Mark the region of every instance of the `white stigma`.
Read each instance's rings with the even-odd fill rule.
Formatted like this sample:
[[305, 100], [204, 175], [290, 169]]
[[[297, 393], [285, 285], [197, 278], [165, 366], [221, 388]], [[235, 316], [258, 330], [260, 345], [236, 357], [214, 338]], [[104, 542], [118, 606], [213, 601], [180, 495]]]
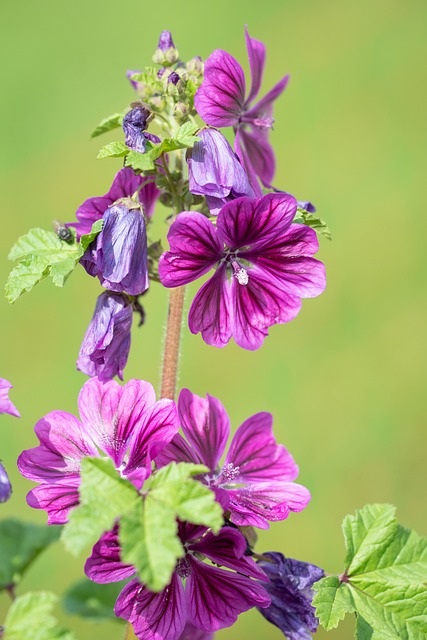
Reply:
[[249, 277], [247, 271], [243, 268], [239, 267], [239, 269], [235, 272], [235, 276], [237, 280], [240, 285], [247, 285], [249, 280]]

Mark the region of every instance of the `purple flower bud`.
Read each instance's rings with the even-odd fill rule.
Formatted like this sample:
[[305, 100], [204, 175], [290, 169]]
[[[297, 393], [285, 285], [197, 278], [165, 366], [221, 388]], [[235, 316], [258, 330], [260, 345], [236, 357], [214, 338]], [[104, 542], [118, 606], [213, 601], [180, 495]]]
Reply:
[[159, 39], [158, 45], [158, 49], [159, 49], [164, 52], [171, 48], [175, 48], [171, 33], [170, 31], [165, 30], [161, 32]]
[[98, 297], [94, 313], [82, 343], [77, 363], [77, 369], [90, 376], [97, 376], [102, 381], [110, 380], [117, 374], [123, 381], [123, 371], [127, 361], [131, 342], [132, 307], [130, 302], [124, 295], [105, 292]]
[[150, 115], [150, 111], [140, 104], [126, 114], [122, 124], [125, 135], [125, 143], [129, 148], [141, 153], [145, 153], [147, 136], [144, 132], [147, 128], [148, 124], [148, 119]]
[[243, 196], [253, 197], [254, 193], [249, 183], [246, 173], [225, 137], [217, 129], [204, 129], [198, 133], [201, 140], [195, 144], [191, 151], [188, 161], [189, 171], [189, 188], [191, 193], [206, 196], [211, 213], [218, 213], [220, 209], [228, 200]]
[[98, 277], [103, 287], [116, 292], [125, 292], [131, 295], [140, 295], [148, 288], [147, 243], [145, 221], [139, 207], [129, 208], [135, 204], [129, 200], [119, 202], [109, 207], [103, 215], [104, 225], [96, 240], [89, 246], [81, 260], [82, 265], [90, 275]]
[[263, 560], [257, 563], [264, 570], [271, 582], [262, 584], [271, 597], [271, 604], [268, 608], [258, 609], [268, 621], [280, 628], [288, 640], [311, 640], [311, 634], [317, 630], [318, 622], [312, 602], [314, 594], [312, 587], [314, 583], [324, 577], [324, 570], [312, 564], [288, 558], [277, 552], [270, 552], [262, 554], [271, 561]]
[[139, 70], [128, 70], [126, 73], [126, 75], [133, 87], [137, 91], [140, 86], [142, 84], [134, 80], [132, 80], [132, 76], [133, 76], [142, 72]]
[[10, 497], [12, 493], [12, 489], [10, 481], [7, 473], [4, 467], [0, 461], [0, 503], [6, 502]]

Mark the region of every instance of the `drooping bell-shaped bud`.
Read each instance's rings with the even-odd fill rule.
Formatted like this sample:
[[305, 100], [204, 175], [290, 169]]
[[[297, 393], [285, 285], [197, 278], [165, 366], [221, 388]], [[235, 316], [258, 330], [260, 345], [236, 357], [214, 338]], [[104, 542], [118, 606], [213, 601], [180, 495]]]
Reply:
[[189, 188], [191, 193], [206, 196], [211, 213], [216, 214], [227, 201], [242, 196], [253, 197], [254, 193], [249, 183], [246, 173], [225, 137], [216, 129], [208, 128], [199, 132], [200, 141], [196, 142], [188, 157], [189, 177]]
[[165, 30], [161, 32], [157, 48], [153, 56], [153, 61], [158, 64], [165, 66], [169, 66], [178, 62], [179, 58], [179, 53], [174, 44], [170, 31]]
[[94, 242], [89, 246], [81, 260], [82, 265], [90, 275], [98, 277], [103, 287], [116, 292], [125, 292], [131, 295], [141, 295], [149, 286], [147, 262], [147, 242], [145, 221], [140, 206], [130, 199], [124, 199], [109, 207], [103, 215], [104, 225]]
[[146, 149], [147, 135], [145, 132], [148, 126], [148, 122], [151, 114], [149, 110], [142, 105], [136, 105], [124, 116], [122, 125], [125, 135], [125, 143], [129, 148], [144, 154]]
[[105, 292], [98, 297], [94, 313], [82, 343], [77, 362], [77, 369], [90, 376], [98, 376], [101, 381], [111, 380], [117, 374], [123, 381], [123, 371], [127, 361], [130, 347], [132, 318], [133, 311], [131, 303], [125, 295]]
[[12, 493], [12, 489], [10, 481], [7, 473], [4, 467], [0, 461], [0, 503], [6, 502], [10, 497]]

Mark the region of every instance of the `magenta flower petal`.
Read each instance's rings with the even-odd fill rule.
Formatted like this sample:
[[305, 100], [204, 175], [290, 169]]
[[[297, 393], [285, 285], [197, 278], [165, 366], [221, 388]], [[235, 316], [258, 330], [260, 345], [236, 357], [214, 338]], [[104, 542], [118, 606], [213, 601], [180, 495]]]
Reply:
[[32, 508], [45, 510], [48, 515], [48, 525], [60, 525], [65, 524], [68, 520], [68, 515], [70, 510], [78, 505], [79, 501], [79, 494], [78, 489], [80, 482], [80, 477], [73, 478], [71, 477], [67, 479], [67, 484], [60, 483], [56, 484], [47, 484], [43, 483], [29, 491], [27, 495], [27, 504]]
[[269, 482], [278, 479], [282, 481], [293, 481], [298, 475], [298, 468], [293, 458], [283, 445], [277, 444], [272, 431], [272, 423], [273, 419], [271, 413], [261, 412], [247, 419], [237, 430], [233, 438], [225, 460], [225, 465], [230, 464], [239, 469], [239, 478], [244, 482]]
[[120, 549], [118, 537], [118, 527], [116, 526], [113, 530], [103, 534], [98, 542], [94, 545], [91, 556], [86, 561], [84, 570], [87, 576], [96, 583], [104, 584], [123, 580], [135, 575], [135, 568], [131, 565], [127, 565], [120, 561]]
[[187, 622], [187, 623], [182, 634], [179, 638], [179, 640], [213, 640], [214, 636], [214, 632], [207, 632], [201, 629], [198, 629], [191, 624]]
[[20, 417], [20, 413], [9, 398], [8, 396], [9, 390], [14, 387], [8, 380], [0, 378], [0, 413], [6, 413], [16, 417]]
[[123, 387], [113, 380], [103, 383], [97, 377], [87, 381], [81, 389], [78, 400], [79, 411], [86, 431], [101, 450], [111, 457], [117, 467], [121, 465], [128, 446], [129, 437], [140, 424], [142, 415], [155, 404], [155, 391], [150, 383], [138, 380], [131, 380]]
[[163, 254], [159, 262], [159, 272], [161, 283], [166, 287], [174, 287], [187, 284], [207, 273], [221, 257], [222, 245], [219, 240], [214, 226], [203, 214], [196, 212], [181, 212], [175, 220], [168, 233], [168, 239], [170, 246], [170, 251]]
[[289, 81], [289, 75], [285, 75], [265, 96], [249, 109], [245, 113], [245, 121], [252, 120], [255, 125], [257, 125], [257, 121], [261, 121], [259, 125], [262, 129], [262, 120], [265, 115], [271, 116], [272, 104], [283, 92]]
[[208, 466], [211, 470], [215, 469], [224, 451], [230, 431], [230, 422], [224, 407], [217, 399], [207, 394], [207, 398], [202, 398], [184, 388], [180, 393], [178, 403], [178, 408], [181, 426], [188, 441], [193, 447], [204, 464]]
[[198, 113], [206, 123], [215, 127], [222, 127], [231, 126], [237, 123], [244, 107], [246, 87], [244, 74], [242, 68], [235, 58], [225, 51], [216, 49], [206, 60], [204, 70], [204, 80], [195, 95], [194, 101], [195, 107]]
[[267, 580], [265, 573], [260, 568], [252, 559], [244, 555], [247, 548], [247, 542], [243, 535], [236, 529], [229, 527], [223, 527], [219, 535], [214, 535], [209, 532], [197, 542], [188, 545], [188, 550], [203, 554], [216, 565], [224, 566], [244, 575], [263, 580]]
[[136, 579], [132, 580], [121, 592], [118, 597], [115, 608], [115, 614], [127, 620], [132, 624], [136, 636], [141, 640], [178, 640], [184, 629], [187, 619], [187, 605], [184, 588], [179, 577], [174, 573], [170, 584], [160, 593], [152, 593]]
[[225, 205], [219, 215], [217, 221], [218, 235], [223, 242], [233, 250], [245, 247], [242, 251], [245, 253], [256, 254], [263, 249], [270, 249], [272, 242], [278, 237], [282, 238], [288, 230], [297, 211], [297, 204], [295, 198], [287, 194], [269, 194], [259, 199], [239, 198]]
[[162, 451], [156, 458], [156, 465], [159, 467], [165, 466], [171, 462], [183, 462], [199, 464], [203, 464], [203, 462], [196, 452], [184, 439], [178, 432], [172, 440]]
[[304, 486], [291, 482], [274, 482], [264, 483], [253, 483], [240, 489], [230, 491], [230, 501], [231, 521], [235, 524], [241, 526], [253, 526], [263, 529], [269, 528], [269, 521], [274, 522], [286, 519], [291, 511], [298, 512], [304, 509], [310, 500], [310, 493]]
[[81, 459], [88, 456], [94, 457], [98, 455], [97, 449], [90, 440], [88, 440], [81, 423], [71, 414], [61, 411], [53, 411], [40, 420], [35, 427], [35, 432], [40, 441], [40, 445], [36, 447], [22, 452], [18, 459], [18, 467], [21, 473], [29, 479], [40, 482], [59, 483], [68, 484], [70, 479], [74, 479], [79, 476]]
[[246, 26], [245, 33], [246, 43], [250, 67], [251, 77], [251, 87], [250, 92], [246, 100], [246, 104], [250, 104], [255, 99], [259, 92], [262, 80], [266, 53], [265, 45], [261, 42], [249, 36], [248, 30]]
[[[239, 148], [237, 152], [239, 158], [248, 172], [248, 162], [250, 163], [255, 179], [256, 184], [256, 175], [260, 178], [265, 187], [270, 188], [275, 172], [276, 164], [273, 149], [268, 140], [267, 131], [253, 129], [252, 131], [241, 128], [239, 132], [239, 138], [236, 137]], [[250, 185], [255, 189], [253, 178]]]
[[254, 581], [249, 578], [211, 566], [202, 563], [189, 556], [192, 571], [187, 579], [186, 588], [188, 592], [188, 618], [192, 624], [207, 631], [215, 631], [233, 625], [239, 614], [255, 606], [263, 608], [269, 606], [271, 601], [267, 593], [260, 583]]
[[227, 272], [225, 266], [221, 265], [210, 279], [204, 284], [196, 295], [190, 308], [188, 321], [190, 330], [193, 334], [201, 333], [203, 339], [206, 343], [220, 348], [226, 346], [232, 335], [231, 302], [231, 291], [227, 276]]

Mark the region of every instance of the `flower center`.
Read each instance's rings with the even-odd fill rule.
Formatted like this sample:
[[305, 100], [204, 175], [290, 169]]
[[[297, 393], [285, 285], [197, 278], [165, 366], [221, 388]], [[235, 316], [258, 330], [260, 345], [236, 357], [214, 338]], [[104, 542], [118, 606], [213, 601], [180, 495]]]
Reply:
[[188, 577], [191, 573], [191, 567], [186, 557], [183, 558], [178, 561], [175, 571], [181, 579], [184, 579]]
[[240, 474], [240, 470], [239, 466], [236, 466], [232, 463], [226, 463], [222, 468], [215, 482], [216, 486], [221, 486], [234, 483]]
[[240, 285], [247, 285], [249, 281], [249, 276], [247, 270], [242, 267], [237, 261], [233, 260], [232, 259], [231, 264], [231, 265], [233, 269], [234, 275]]

